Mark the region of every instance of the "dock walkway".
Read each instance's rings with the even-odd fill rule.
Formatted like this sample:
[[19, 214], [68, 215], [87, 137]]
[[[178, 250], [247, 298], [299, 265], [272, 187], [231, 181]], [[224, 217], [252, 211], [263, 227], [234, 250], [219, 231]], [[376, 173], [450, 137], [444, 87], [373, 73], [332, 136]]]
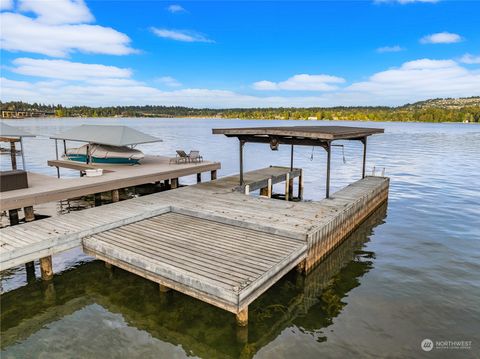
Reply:
[[[196, 163], [186, 163], [178, 164], [170, 163], [170, 158], [162, 156], [146, 156], [140, 165], [89, 165], [93, 168], [103, 168], [105, 171], [104, 175], [97, 177], [67, 178], [61, 178], [28, 172], [29, 188], [3, 192], [0, 198], [0, 210], [3, 211], [38, 205], [39, 204], [57, 201], [130, 187], [158, 181], [175, 179], [186, 176], [215, 171], [221, 168], [220, 163], [207, 161]], [[63, 162], [62, 166], [72, 169], [79, 169], [73, 161], [48, 161], [53, 165]], [[69, 167], [65, 163], [71, 163]]]
[[[245, 324], [248, 317], [248, 305], [287, 272], [297, 266], [308, 271], [331, 251], [371, 213], [387, 200], [389, 180], [382, 177], [367, 177], [346, 187], [327, 199], [317, 202], [295, 202], [274, 200], [260, 196], [247, 196], [240, 192], [238, 175], [133, 199], [66, 215], [2, 229], [0, 247], [0, 269], [4, 269], [83, 244], [85, 252], [124, 269], [234, 313], [241, 324]], [[278, 167], [272, 167], [244, 174], [245, 185], [251, 185], [252, 190], [262, 188], [267, 183], [275, 184], [302, 175], [300, 170]]]

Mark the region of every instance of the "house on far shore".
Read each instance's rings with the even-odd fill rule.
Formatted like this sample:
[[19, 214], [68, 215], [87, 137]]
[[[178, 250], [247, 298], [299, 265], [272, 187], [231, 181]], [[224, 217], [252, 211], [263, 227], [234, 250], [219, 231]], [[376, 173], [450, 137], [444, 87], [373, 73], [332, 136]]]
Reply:
[[18, 119], [22, 118], [41, 117], [54, 116], [55, 114], [54, 112], [36, 111], [5, 110], [1, 110], [1, 117], [4, 118]]
[[317, 116], [310, 116], [309, 115], [308, 120], [317, 120], [318, 119]]

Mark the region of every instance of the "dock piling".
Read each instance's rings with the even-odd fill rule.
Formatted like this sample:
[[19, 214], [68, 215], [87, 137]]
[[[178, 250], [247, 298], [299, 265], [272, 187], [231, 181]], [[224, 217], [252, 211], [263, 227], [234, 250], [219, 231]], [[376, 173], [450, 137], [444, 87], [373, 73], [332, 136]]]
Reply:
[[300, 173], [299, 179], [298, 182], [298, 196], [299, 200], [303, 200], [303, 189], [304, 185], [303, 174], [303, 168]]
[[29, 207], [24, 207], [24, 211], [25, 219], [26, 222], [30, 222], [35, 220], [35, 218], [33, 206], [27, 206]]
[[112, 200], [113, 203], [118, 202], [120, 199], [119, 195], [119, 191], [117, 188], [116, 190], [112, 190], [111, 194]]
[[47, 257], [40, 258], [40, 263], [41, 275], [42, 279], [47, 281], [52, 279], [53, 277], [52, 257], [51, 256], [47, 256]]
[[179, 184], [179, 182], [178, 178], [172, 178], [171, 181], [171, 189], [175, 189], [178, 188]]
[[212, 170], [211, 173], [211, 179], [212, 181], [217, 179], [217, 170]]
[[95, 207], [101, 206], [102, 202], [101, 193], [95, 193], [94, 196], [94, 203]]
[[17, 169], [16, 156], [16, 146], [14, 141], [11, 141], [10, 144], [10, 148], [11, 162], [12, 170], [16, 170]]
[[288, 173], [286, 174], [285, 191], [285, 200], [288, 201], [289, 201], [290, 197], [290, 174]]
[[248, 306], [237, 313], [236, 316], [237, 325], [243, 327], [247, 326], [248, 324]]
[[8, 211], [9, 215], [10, 226], [16, 225], [19, 223], [18, 210], [19, 209], [12, 209]]

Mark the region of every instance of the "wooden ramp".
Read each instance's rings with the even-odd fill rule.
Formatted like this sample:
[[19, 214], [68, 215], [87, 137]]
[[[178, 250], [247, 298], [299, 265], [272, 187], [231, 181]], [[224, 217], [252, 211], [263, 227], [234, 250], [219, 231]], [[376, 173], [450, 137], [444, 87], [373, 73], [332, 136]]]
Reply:
[[239, 313], [280, 278], [304, 259], [307, 247], [305, 242], [281, 236], [272, 236], [267, 233], [171, 212], [142, 221], [107, 231], [84, 239], [83, 244], [86, 253], [119, 267], [234, 313]]

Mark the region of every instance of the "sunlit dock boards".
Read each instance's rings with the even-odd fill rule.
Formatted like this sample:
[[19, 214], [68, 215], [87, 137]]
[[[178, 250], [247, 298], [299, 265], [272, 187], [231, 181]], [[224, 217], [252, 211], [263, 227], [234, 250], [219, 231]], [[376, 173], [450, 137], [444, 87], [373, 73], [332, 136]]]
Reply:
[[[385, 177], [367, 177], [348, 186], [319, 202], [293, 202], [246, 195], [238, 191], [238, 175], [225, 178], [133, 199], [65, 215], [2, 229], [0, 244], [0, 269], [4, 269], [56, 253], [83, 244], [85, 252], [156, 282], [237, 314], [240, 323], [247, 321], [247, 305], [266, 290], [288, 271], [298, 265], [300, 269], [309, 271], [387, 199], [389, 182]], [[245, 183], [259, 189], [266, 183], [293, 178], [301, 172], [292, 172], [289, 168], [272, 167], [255, 171], [253, 175], [245, 174]]]
[[[226, 177], [218, 180], [141, 197], [64, 215], [0, 229], [0, 270], [6, 269], [79, 246], [83, 237], [104, 231], [171, 211], [172, 206], [187, 214], [193, 209], [207, 199], [213, 197], [213, 193], [205, 190], [205, 185], [213, 191], [231, 193], [236, 189], [229, 185], [231, 177]], [[269, 177], [275, 183], [285, 177], [287, 173], [291, 173], [289, 169], [278, 167], [269, 167], [261, 180], [263, 184]], [[262, 170], [257, 170], [248, 183], [256, 188], [259, 174]], [[237, 199], [248, 199], [249, 197], [239, 193], [235, 193]], [[196, 186], [201, 186], [198, 192], [191, 192]], [[208, 216], [210, 212], [206, 211], [204, 215]], [[183, 200], [184, 205], [180, 206]], [[191, 199], [194, 203], [190, 204]]]
[[[146, 156], [140, 165], [127, 166], [123, 165], [88, 165], [88, 167], [105, 169], [104, 175], [97, 177], [67, 178], [61, 178], [28, 172], [29, 188], [3, 192], [0, 198], [0, 210], [4, 211], [14, 209], [83, 196], [159, 181], [177, 179], [181, 177], [215, 171], [221, 167], [220, 163], [207, 161], [195, 163], [184, 163], [178, 164], [170, 163], [170, 158], [159, 156]], [[49, 161], [52, 166], [60, 163], [65, 168], [80, 170], [85, 164], [68, 161]]]
[[234, 313], [238, 313], [295, 266], [304, 258], [306, 251], [305, 241], [279, 236], [273, 236], [263, 232], [171, 212], [136, 223], [124, 226], [86, 238], [83, 242], [85, 252], [114, 265], [219, 307]]

